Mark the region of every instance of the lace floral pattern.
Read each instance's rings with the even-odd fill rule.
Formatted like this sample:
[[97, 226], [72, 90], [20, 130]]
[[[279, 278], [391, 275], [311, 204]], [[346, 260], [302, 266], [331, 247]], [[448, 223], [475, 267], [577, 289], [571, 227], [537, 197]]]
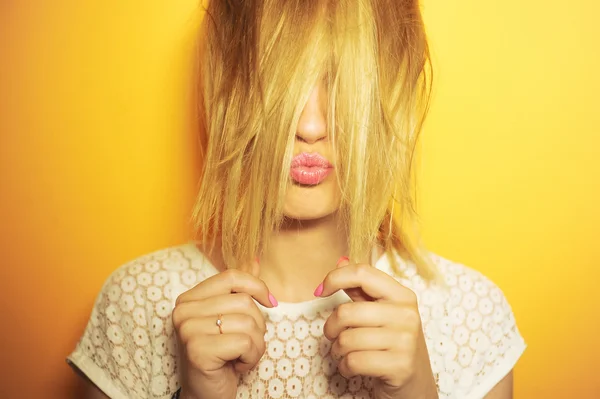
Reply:
[[[159, 251], [135, 260], [118, 269], [107, 281], [99, 294], [84, 334], [68, 360], [83, 372], [111, 398], [170, 398], [179, 387], [176, 357], [176, 342], [171, 320], [175, 297], [217, 272], [192, 244]], [[500, 289], [479, 273], [466, 267], [432, 255], [445, 281], [445, 287], [428, 284], [416, 274], [414, 266], [407, 262], [401, 262], [403, 278], [396, 279], [416, 293], [433, 371], [441, 398], [481, 398], [510, 371], [525, 348], [510, 307]], [[374, 381], [365, 377], [344, 378], [337, 371], [337, 364], [329, 354], [331, 344], [322, 334], [323, 324], [336, 306], [349, 300], [342, 291], [331, 297], [298, 304], [283, 304], [273, 309], [261, 308], [267, 320], [267, 349], [257, 368], [240, 377], [237, 398], [370, 398]], [[376, 267], [394, 276], [385, 257], [377, 262]]]

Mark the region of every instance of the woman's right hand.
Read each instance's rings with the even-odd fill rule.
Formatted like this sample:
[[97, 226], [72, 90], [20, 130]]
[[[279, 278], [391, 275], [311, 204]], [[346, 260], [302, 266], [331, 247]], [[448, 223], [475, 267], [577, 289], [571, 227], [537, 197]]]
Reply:
[[[181, 392], [180, 399], [234, 399], [237, 393], [238, 375], [255, 367], [264, 353], [266, 325], [262, 314], [252, 298], [268, 308], [278, 305], [263, 281], [257, 278], [259, 267], [256, 261], [251, 266], [252, 274], [237, 270], [227, 270], [209, 278], [179, 296], [172, 314], [174, 328], [178, 339]], [[219, 317], [222, 321], [221, 332], [216, 322]]]

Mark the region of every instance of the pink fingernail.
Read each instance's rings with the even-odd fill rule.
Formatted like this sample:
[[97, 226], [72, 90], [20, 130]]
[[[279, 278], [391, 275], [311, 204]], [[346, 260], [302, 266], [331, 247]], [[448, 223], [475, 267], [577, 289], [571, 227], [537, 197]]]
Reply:
[[256, 257], [255, 260], [259, 265], [260, 263], [260, 261], [258, 257]]
[[323, 283], [322, 284], [321, 282], [314, 292], [314, 296], [319, 297], [320, 297], [324, 290]]
[[349, 258], [345, 256], [343, 256], [337, 261], [336, 265], [338, 265], [343, 262], [345, 261], [349, 261]]
[[269, 294], [269, 300], [271, 303], [273, 307], [277, 307], [278, 306], [278, 302], [274, 296], [270, 293]]

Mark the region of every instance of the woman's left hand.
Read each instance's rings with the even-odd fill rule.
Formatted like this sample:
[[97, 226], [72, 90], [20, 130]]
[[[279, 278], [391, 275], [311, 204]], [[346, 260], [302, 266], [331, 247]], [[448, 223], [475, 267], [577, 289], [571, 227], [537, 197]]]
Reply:
[[437, 399], [438, 395], [425, 342], [415, 293], [402, 285], [389, 275], [367, 264], [349, 264], [345, 257], [334, 271], [330, 272], [314, 293], [318, 296], [329, 296], [340, 290], [344, 290], [351, 298], [352, 302], [342, 304], [331, 314], [324, 326], [324, 335], [332, 342], [331, 355], [338, 363], [338, 370], [344, 377], [349, 378], [358, 375], [375, 377], [375, 397], [379, 399]]

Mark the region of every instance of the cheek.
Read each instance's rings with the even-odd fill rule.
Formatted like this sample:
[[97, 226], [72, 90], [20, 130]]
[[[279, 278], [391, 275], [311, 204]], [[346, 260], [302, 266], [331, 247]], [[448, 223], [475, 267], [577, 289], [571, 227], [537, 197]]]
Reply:
[[294, 219], [304, 220], [321, 218], [338, 211], [340, 200], [340, 191], [335, 180], [333, 181], [328, 181], [313, 187], [291, 186], [286, 194], [284, 210], [285, 216]]

